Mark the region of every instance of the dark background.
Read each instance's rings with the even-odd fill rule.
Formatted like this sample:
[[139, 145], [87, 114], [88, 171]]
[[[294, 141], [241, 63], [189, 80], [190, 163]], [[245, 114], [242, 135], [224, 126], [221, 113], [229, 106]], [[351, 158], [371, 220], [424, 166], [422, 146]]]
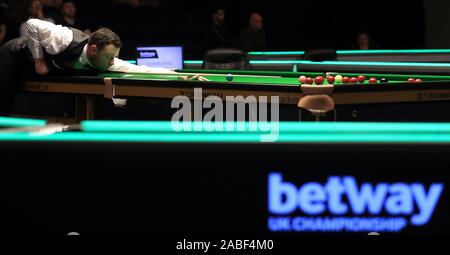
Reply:
[[[356, 38], [358, 31], [368, 31], [381, 49], [417, 49], [434, 47], [433, 43], [426, 43], [427, 29], [434, 34], [428, 36], [432, 38], [438, 38], [447, 31], [439, 29], [449, 26], [431, 15], [426, 16], [426, 9], [447, 10], [445, 1], [425, 0], [395, 1], [389, 0], [367, 1], [338, 1], [324, 0], [304, 1], [260, 0], [216, 1], [194, 0], [186, 1], [164, 0], [142, 0], [143, 6], [137, 7], [115, 1], [77, 0], [78, 15], [85, 20], [93, 30], [101, 26], [109, 27], [118, 33], [125, 43], [121, 58], [133, 58], [133, 49], [136, 44], [144, 43], [153, 44], [184, 44], [186, 59], [197, 59], [202, 57], [203, 51], [200, 46], [202, 28], [210, 19], [213, 7], [223, 7], [227, 14], [227, 21], [234, 37], [247, 24], [249, 15], [253, 10], [262, 13], [267, 34], [268, 50], [302, 50], [314, 48], [357, 49]], [[12, 38], [16, 36], [20, 22], [26, 20], [26, 1], [0, 0], [9, 3], [10, 9], [2, 15], [10, 24], [8, 37]]]

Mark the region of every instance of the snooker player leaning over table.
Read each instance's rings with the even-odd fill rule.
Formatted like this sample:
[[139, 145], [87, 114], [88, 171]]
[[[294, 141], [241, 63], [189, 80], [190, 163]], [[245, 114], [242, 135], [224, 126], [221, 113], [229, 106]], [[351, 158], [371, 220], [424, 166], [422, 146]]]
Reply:
[[[20, 81], [36, 74], [43, 75], [54, 73], [71, 71], [82, 72], [92, 69], [98, 71], [140, 72], [159, 73], [174, 73], [173, 71], [161, 68], [151, 68], [144, 66], [137, 66], [117, 58], [122, 44], [120, 38], [112, 31], [106, 28], [102, 28], [96, 31], [90, 36], [77, 29], [66, 27], [37, 19], [31, 19], [27, 21], [27, 36], [14, 39], [4, 44], [0, 50], [0, 115], [9, 115], [17, 92]], [[190, 79], [196, 79], [201, 78], [200, 76], [195, 76]]]

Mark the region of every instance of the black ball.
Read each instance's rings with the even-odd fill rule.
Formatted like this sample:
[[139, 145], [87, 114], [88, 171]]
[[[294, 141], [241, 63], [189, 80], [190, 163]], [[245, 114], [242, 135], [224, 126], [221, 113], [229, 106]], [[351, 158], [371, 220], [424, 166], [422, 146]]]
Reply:
[[382, 83], [388, 83], [388, 79], [386, 78], [381, 78], [380, 81]]

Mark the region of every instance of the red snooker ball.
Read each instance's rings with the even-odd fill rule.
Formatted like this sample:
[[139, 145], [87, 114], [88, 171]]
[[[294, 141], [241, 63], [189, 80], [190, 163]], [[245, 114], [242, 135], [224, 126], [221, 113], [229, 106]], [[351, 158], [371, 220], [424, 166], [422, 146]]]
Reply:
[[408, 81], [408, 83], [412, 83], [416, 82], [416, 79], [414, 78], [409, 78]]
[[307, 77], [305, 76], [300, 76], [299, 78], [299, 82], [302, 84], [304, 84], [306, 81]]
[[377, 83], [377, 79], [375, 78], [370, 78], [369, 81], [369, 83]]
[[350, 78], [348, 77], [343, 77], [342, 79], [342, 83], [349, 83], [350, 82]]
[[362, 75], [360, 75], [360, 77], [359, 75], [357, 79], [359, 83], [364, 83], [366, 79], [366, 77]]
[[418, 83], [422, 83], [424, 81], [421, 79], [416, 79], [415, 82]]
[[350, 79], [350, 83], [357, 83], [358, 81], [359, 80], [355, 77], [353, 77]]
[[307, 77], [305, 81], [306, 84], [312, 85], [314, 82], [314, 80], [312, 78], [308, 77]]
[[327, 76], [327, 80], [329, 84], [333, 84], [335, 81], [335, 77], [333, 76]]
[[317, 76], [314, 80], [315, 84], [318, 85], [322, 85], [324, 81], [324, 77], [320, 76]]

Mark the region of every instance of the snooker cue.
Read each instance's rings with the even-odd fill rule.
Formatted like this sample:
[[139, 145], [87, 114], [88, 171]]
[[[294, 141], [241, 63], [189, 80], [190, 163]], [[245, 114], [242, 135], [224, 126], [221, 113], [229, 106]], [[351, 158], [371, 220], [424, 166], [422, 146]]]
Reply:
[[68, 130], [69, 126], [69, 125], [60, 124], [54, 123], [56, 124], [49, 124], [45, 126], [41, 127], [39, 126], [35, 127], [31, 126], [19, 127], [0, 129], [0, 133], [10, 133], [25, 132], [30, 133], [36, 136], [41, 135], [48, 135], [61, 132]]
[[[177, 72], [173, 73], [167, 73], [147, 72], [139, 72], [133, 71], [135, 72], [129, 72], [126, 71], [122, 72], [118, 72], [118, 73], [137, 74], [143, 74], [162, 75], [172, 75], [189, 76], [193, 76], [197, 75], [202, 76], [220, 76], [224, 77], [228, 75], [229, 74], [222, 74], [202, 73], [181, 73]], [[257, 77], [265, 78], [263, 77], [270, 78], [282, 78], [282, 76], [273, 76], [253, 75], [243, 75], [235, 74], [237, 75], [231, 74], [235, 77], [252, 77], [259, 78]]]

